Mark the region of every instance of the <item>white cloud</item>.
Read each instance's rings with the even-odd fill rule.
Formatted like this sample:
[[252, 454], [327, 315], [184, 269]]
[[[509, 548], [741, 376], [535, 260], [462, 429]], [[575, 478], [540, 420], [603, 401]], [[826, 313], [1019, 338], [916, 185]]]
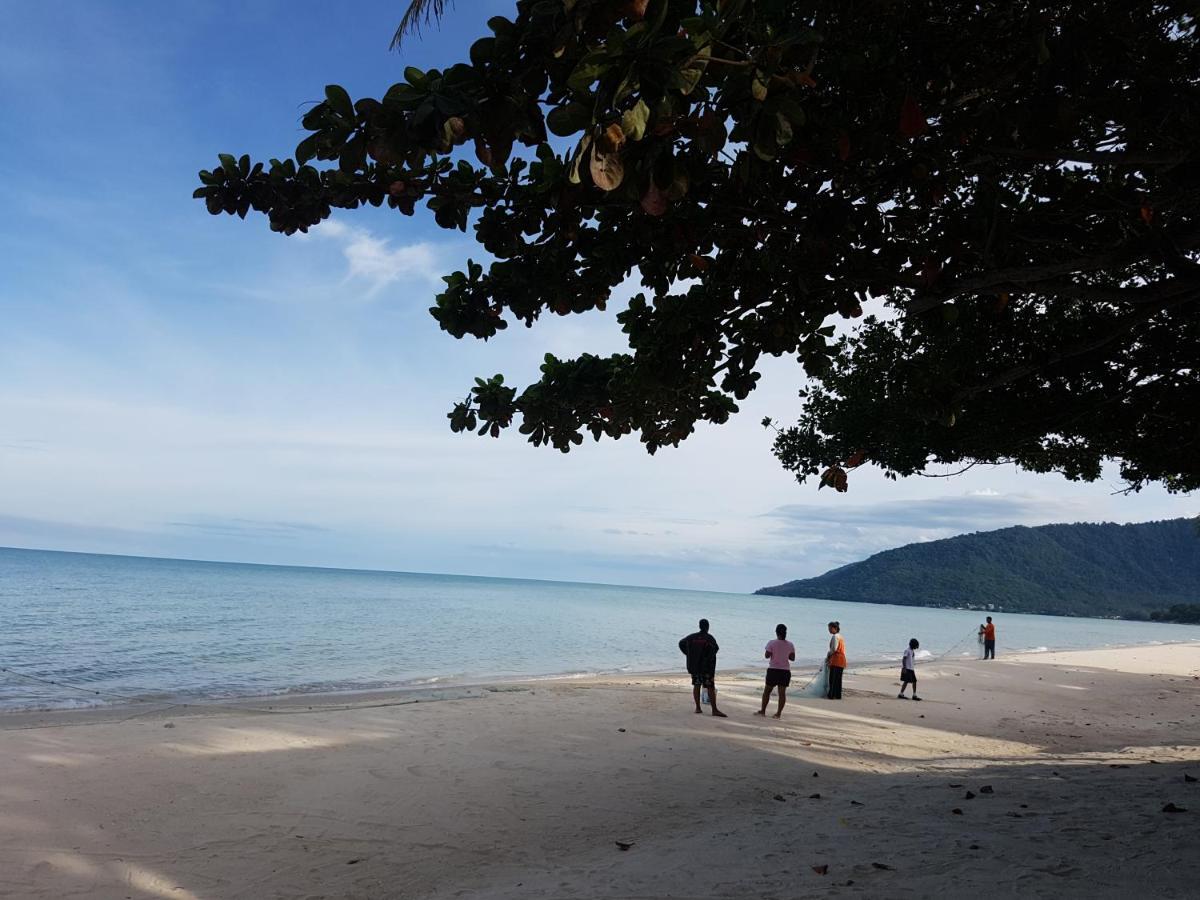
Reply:
[[430, 242], [420, 242], [393, 246], [390, 239], [379, 237], [367, 229], [330, 219], [311, 231], [316, 237], [334, 240], [339, 244], [347, 265], [345, 283], [358, 282], [366, 285], [366, 298], [373, 298], [384, 288], [402, 281], [436, 284], [444, 272], [437, 248]]

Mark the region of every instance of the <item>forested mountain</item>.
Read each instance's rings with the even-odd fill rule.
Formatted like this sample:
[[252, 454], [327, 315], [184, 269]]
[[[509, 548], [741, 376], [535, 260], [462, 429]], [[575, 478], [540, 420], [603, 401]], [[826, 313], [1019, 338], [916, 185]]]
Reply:
[[920, 606], [992, 608], [1005, 611], [1081, 616], [1113, 616], [1144, 618], [1173, 606], [1200, 603], [1200, 528], [1194, 519], [1180, 519], [1136, 524], [1058, 524], [1035, 527], [1018, 526], [899, 547], [814, 577], [758, 590], [763, 594]]

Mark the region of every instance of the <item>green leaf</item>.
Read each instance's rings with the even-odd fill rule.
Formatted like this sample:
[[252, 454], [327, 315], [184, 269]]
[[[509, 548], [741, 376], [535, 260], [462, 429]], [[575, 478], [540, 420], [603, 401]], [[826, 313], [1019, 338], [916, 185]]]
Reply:
[[593, 140], [591, 135], [584, 135], [577, 148], [568, 173], [568, 180], [573, 184], [581, 184], [580, 166]]
[[477, 66], [482, 67], [493, 59], [496, 40], [492, 37], [484, 37], [474, 42], [470, 49], [470, 58], [473, 64]]
[[644, 135], [650, 112], [649, 108], [643, 100], [639, 99], [633, 108], [624, 112], [622, 116], [621, 127], [627, 138], [632, 141], [640, 141]]
[[563, 106], [552, 109], [546, 117], [546, 125], [553, 134], [564, 137], [569, 136], [582, 130], [591, 124], [591, 110], [588, 105], [577, 101], [572, 101]]
[[611, 68], [612, 62], [605, 49], [590, 51], [580, 61], [567, 80], [568, 87], [579, 92], [586, 92], [594, 82], [601, 77]]
[[314, 133], [300, 142], [295, 149], [295, 157], [297, 162], [303, 165], [316, 156], [321, 135], [320, 133]]
[[356, 118], [351, 98], [344, 88], [335, 84], [325, 86], [326, 99], [329, 105], [338, 115], [349, 121], [354, 122]]
[[693, 91], [703, 75], [706, 66], [711, 53], [710, 47], [706, 46], [693, 57], [688, 66], [672, 74], [672, 86], [678, 88], [683, 95], [688, 95]]
[[765, 101], [768, 91], [770, 76], [763, 72], [762, 70], [756, 69], [752, 80], [751, 89], [752, 95], [754, 99], [760, 102]]
[[790, 143], [793, 137], [793, 131], [791, 121], [782, 113], [776, 113], [776, 130], [775, 135], [776, 143], [781, 146]]
[[239, 168], [236, 160], [231, 154], [223, 153], [219, 153], [218, 157], [221, 163], [222, 169], [230, 176], [239, 176]]

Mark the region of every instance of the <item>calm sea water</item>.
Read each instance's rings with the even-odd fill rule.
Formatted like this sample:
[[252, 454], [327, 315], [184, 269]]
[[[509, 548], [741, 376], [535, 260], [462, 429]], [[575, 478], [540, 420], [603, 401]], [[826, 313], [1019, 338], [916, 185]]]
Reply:
[[[763, 667], [762, 648], [778, 621], [788, 624], [800, 666], [820, 660], [828, 640], [825, 622], [840, 619], [852, 664], [896, 661], [911, 636], [934, 655], [974, 656], [980, 613], [734, 594], [540, 581], [218, 563], [0, 549], [0, 667], [101, 692], [103, 697], [40, 684], [0, 671], [0, 709], [95, 706], [119, 697], [209, 698], [378, 688], [514, 676], [679, 669], [683, 661], [675, 644], [706, 615], [721, 646], [721, 668]], [[1021, 650], [1085, 648], [1198, 639], [1200, 629], [1162, 624], [997, 614], [999, 655]]]

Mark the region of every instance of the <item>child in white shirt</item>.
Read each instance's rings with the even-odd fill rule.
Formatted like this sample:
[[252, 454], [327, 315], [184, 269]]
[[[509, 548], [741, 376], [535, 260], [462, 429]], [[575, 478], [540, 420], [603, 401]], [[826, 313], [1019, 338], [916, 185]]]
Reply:
[[908, 648], [904, 651], [901, 672], [901, 688], [897, 699], [908, 699], [905, 693], [907, 687], [910, 683], [913, 687], [912, 698], [916, 702], [922, 699], [916, 694], [917, 681], [915, 670], [915, 652], [919, 647], [918, 640], [914, 638], [909, 641]]

